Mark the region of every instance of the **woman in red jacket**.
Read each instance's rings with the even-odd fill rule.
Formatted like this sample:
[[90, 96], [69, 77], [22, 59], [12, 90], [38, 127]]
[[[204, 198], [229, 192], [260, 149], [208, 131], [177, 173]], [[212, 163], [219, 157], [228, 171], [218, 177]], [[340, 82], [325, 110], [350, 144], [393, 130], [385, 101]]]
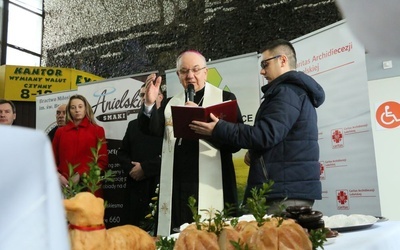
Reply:
[[[92, 148], [97, 148], [97, 145], [100, 139], [102, 143], [99, 151], [99, 155], [97, 163], [101, 170], [105, 170], [108, 164], [108, 154], [104, 128], [96, 124], [93, 111], [90, 105], [85, 97], [81, 95], [73, 95], [69, 100], [66, 109], [67, 110], [66, 115], [67, 124], [57, 130], [52, 143], [55, 158], [60, 179], [62, 185], [68, 185], [69, 171], [68, 165], [76, 166], [74, 172], [78, 174], [75, 180], [78, 181], [81, 175], [88, 172], [90, 168], [88, 164], [93, 161]], [[101, 189], [96, 192], [96, 196], [102, 196], [102, 192]]]

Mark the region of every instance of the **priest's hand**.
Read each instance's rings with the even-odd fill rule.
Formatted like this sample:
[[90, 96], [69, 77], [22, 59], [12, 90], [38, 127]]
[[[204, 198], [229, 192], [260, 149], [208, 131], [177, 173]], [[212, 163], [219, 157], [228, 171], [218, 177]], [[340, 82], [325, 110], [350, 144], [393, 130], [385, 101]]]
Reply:
[[185, 104], [185, 106], [191, 106], [196, 107], [199, 105], [196, 103], [191, 101], [187, 101]]
[[149, 106], [155, 103], [159, 93], [159, 90], [162, 80], [161, 76], [155, 76], [157, 75], [153, 73], [148, 76], [145, 82], [145, 89], [146, 87], [145, 96], [145, 104]]

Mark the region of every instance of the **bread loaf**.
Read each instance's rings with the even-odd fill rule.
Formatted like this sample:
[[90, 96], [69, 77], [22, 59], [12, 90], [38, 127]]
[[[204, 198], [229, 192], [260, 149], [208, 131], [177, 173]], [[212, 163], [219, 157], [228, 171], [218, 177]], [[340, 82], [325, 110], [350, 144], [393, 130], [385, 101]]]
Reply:
[[195, 226], [190, 226], [182, 231], [175, 244], [175, 250], [189, 250], [210, 249], [231, 250], [235, 249], [232, 242], [238, 242], [241, 248], [245, 250], [245, 245], [251, 250], [312, 250], [312, 244], [308, 237], [308, 235], [304, 229], [292, 219], [271, 218], [259, 227], [256, 221], [246, 222], [248, 221], [242, 221], [237, 224], [235, 228], [229, 226], [224, 228], [220, 233], [219, 237], [217, 238], [216, 234], [202, 230], [197, 230]]
[[175, 243], [174, 250], [219, 250], [218, 241], [216, 234], [202, 230], [198, 230], [192, 227], [187, 228], [181, 232], [176, 242]]
[[308, 237], [308, 235], [302, 227], [298, 224], [293, 222], [294, 223], [289, 224], [285, 224], [281, 225], [278, 229], [278, 245], [279, 243], [278, 249], [282, 250], [286, 249], [297, 250], [311, 250], [312, 248], [312, 244]]
[[278, 227], [271, 222], [272, 223], [266, 223], [261, 227], [256, 232], [252, 234], [248, 242], [248, 248], [251, 250], [273, 250], [278, 249]]
[[224, 250], [234, 250], [236, 249], [232, 243], [230, 242], [236, 242], [241, 246], [241, 250], [244, 246], [244, 241], [240, 233], [232, 227], [225, 227], [221, 232], [218, 238], [219, 249]]
[[250, 241], [251, 236], [259, 230], [259, 228], [256, 221], [249, 221], [251, 222], [246, 221], [242, 221], [237, 224], [236, 229], [240, 234], [244, 242], [248, 244]]

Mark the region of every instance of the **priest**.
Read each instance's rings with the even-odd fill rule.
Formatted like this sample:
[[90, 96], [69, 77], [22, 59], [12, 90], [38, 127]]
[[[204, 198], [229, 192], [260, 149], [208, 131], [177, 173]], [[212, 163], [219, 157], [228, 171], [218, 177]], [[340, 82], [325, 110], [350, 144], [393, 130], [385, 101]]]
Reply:
[[[228, 100], [236, 100], [235, 94], [224, 91], [206, 82], [208, 70], [205, 57], [198, 51], [190, 50], [182, 53], [177, 58], [176, 65], [178, 78], [183, 88], [181, 92], [169, 99], [158, 110], [154, 105], [162, 79], [154, 74], [149, 75], [146, 81], [146, 89], [145, 102], [138, 116], [140, 129], [146, 133], [163, 137], [163, 141], [158, 220], [158, 235], [167, 235], [178, 230], [183, 223], [192, 223], [193, 215], [188, 206], [188, 200], [191, 195], [197, 200], [197, 206], [201, 215], [203, 209], [208, 210], [221, 210], [228, 205], [238, 208], [236, 177], [231, 154], [239, 151], [240, 147], [235, 147], [209, 139], [193, 139], [175, 138], [173, 130], [173, 119], [170, 106], [180, 105], [199, 106], [208, 106]], [[241, 113], [238, 107], [237, 122], [243, 123]], [[194, 94], [187, 90], [194, 88]], [[231, 216], [236, 216], [235, 211]]]

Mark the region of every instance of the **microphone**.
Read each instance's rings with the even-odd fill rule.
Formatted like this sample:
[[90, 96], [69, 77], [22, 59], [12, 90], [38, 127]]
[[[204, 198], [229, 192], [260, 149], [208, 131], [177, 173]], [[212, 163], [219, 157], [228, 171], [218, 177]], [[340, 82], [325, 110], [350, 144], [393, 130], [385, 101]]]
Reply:
[[187, 91], [188, 101], [194, 102], [194, 98], [195, 94], [194, 86], [193, 84], [189, 84], [187, 88]]

